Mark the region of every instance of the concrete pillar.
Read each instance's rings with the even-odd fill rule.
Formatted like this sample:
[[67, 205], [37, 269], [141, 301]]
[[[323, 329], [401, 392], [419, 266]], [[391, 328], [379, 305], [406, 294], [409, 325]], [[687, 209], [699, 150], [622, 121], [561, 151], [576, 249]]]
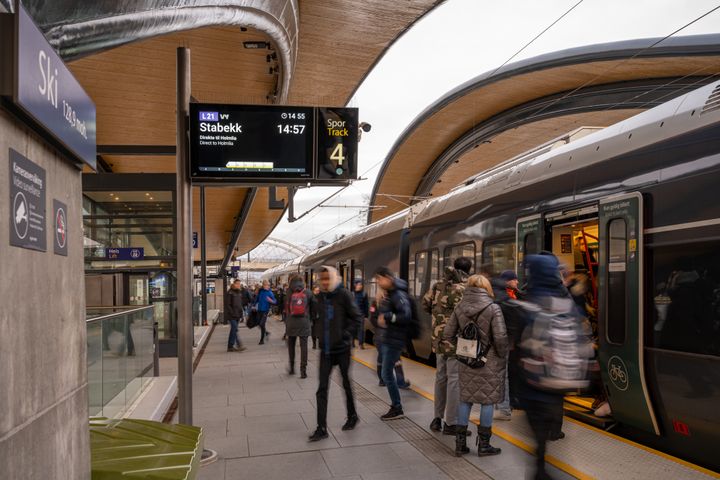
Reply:
[[[82, 226], [82, 188], [80, 171], [57, 153], [5, 111], [0, 110], [0, 478], [29, 480], [62, 479], [90, 479], [90, 468], [83, 245]], [[10, 147], [45, 169], [45, 194], [47, 250], [43, 252], [10, 246], [9, 155]], [[54, 253], [53, 198], [67, 204], [68, 256], [61, 256]]]

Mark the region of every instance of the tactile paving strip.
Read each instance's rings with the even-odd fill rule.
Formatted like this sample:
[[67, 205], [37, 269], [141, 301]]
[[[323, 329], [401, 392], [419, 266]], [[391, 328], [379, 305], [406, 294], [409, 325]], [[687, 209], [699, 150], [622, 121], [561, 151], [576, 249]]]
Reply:
[[[491, 480], [493, 479], [477, 467], [463, 458], [454, 457], [454, 452], [429, 432], [411, 420], [407, 417], [402, 419], [390, 421], [385, 423], [406, 441], [419, 451], [449, 477], [455, 480]], [[357, 383], [352, 381], [356, 399], [359, 402], [379, 417], [387, 412], [389, 407], [387, 403]], [[333, 380], [338, 383], [337, 379]]]

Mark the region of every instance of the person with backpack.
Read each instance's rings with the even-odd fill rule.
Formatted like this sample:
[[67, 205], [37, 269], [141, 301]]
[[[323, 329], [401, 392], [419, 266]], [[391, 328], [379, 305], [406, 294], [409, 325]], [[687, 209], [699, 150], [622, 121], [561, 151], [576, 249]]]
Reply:
[[269, 334], [266, 329], [267, 318], [272, 305], [276, 305], [278, 303], [272, 291], [271, 291], [269, 282], [264, 279], [262, 286], [259, 290], [254, 301], [254, 305], [257, 309], [259, 319], [258, 323], [261, 329], [261, 337], [259, 345], [263, 345], [265, 343], [265, 339]]
[[318, 307], [319, 336], [320, 340], [319, 383], [316, 395], [317, 415], [317, 428], [309, 438], [310, 443], [328, 438], [327, 425], [328, 393], [331, 373], [334, 366], [339, 366], [346, 398], [347, 418], [346, 422], [342, 427], [343, 431], [353, 430], [359, 421], [355, 405], [350, 374], [352, 340], [362, 317], [353, 300], [352, 294], [342, 286], [342, 280], [334, 267], [324, 266], [320, 269], [319, 282], [322, 290]]
[[490, 445], [494, 405], [503, 399], [505, 384], [506, 357], [508, 349], [508, 341], [505, 324], [501, 309], [493, 300], [493, 291], [490, 281], [482, 275], [474, 275], [469, 278], [462, 299], [456, 307], [443, 333], [444, 341], [453, 343], [456, 347], [459, 370], [460, 400], [458, 410], [458, 426], [456, 430], [456, 441], [455, 456], [460, 456], [469, 452], [467, 445], [467, 431], [472, 404], [480, 404], [480, 422], [478, 428], [478, 456], [487, 456], [500, 454], [501, 450]]
[[310, 291], [306, 290], [303, 279], [298, 275], [294, 275], [290, 280], [290, 287], [288, 292], [285, 312], [286, 320], [286, 334], [289, 358], [289, 365], [288, 372], [291, 376], [295, 374], [295, 352], [296, 340], [299, 339], [301, 355], [300, 364], [300, 378], [303, 379], [307, 378], [308, 338], [311, 334], [311, 319], [316, 308], [314, 298]]
[[[570, 372], [563, 379], [563, 370], [587, 367], [587, 359], [592, 357], [592, 345], [588, 338], [583, 340], [581, 333], [581, 322], [573, 300], [564, 285], [559, 270], [559, 262], [553, 254], [527, 255], [525, 262], [528, 273], [527, 292], [523, 309], [524, 328], [518, 343], [518, 371], [522, 373], [519, 388], [519, 397], [536, 441], [536, 480], [551, 479], [545, 468], [546, 441], [564, 437], [561, 430], [565, 389], [582, 388], [583, 377], [576, 372]], [[561, 355], [565, 364], [552, 367], [541, 358], [558, 358], [551, 351], [562, 347]], [[546, 374], [537, 374], [542, 370]]]
[[[368, 318], [369, 312], [369, 304], [368, 297], [364, 290], [363, 281], [360, 279], [356, 279], [354, 283], [354, 291], [353, 291], [355, 302], [357, 306], [364, 318], [358, 328], [357, 337], [360, 349], [364, 349], [365, 337], [365, 319]], [[355, 346], [353, 341], [353, 347]]]
[[[376, 360], [376, 371], [378, 379], [378, 385], [381, 387], [387, 387], [382, 376], [382, 338], [384, 328], [380, 327], [378, 323], [379, 312], [378, 309], [378, 304], [382, 302], [387, 292], [382, 289], [378, 287], [376, 298], [370, 303], [368, 320], [375, 327], [375, 334], [373, 340], [377, 353]], [[399, 358], [394, 367], [394, 371], [397, 385], [399, 389], [410, 389], [412, 383], [405, 378], [404, 370], [402, 364], [402, 360]]]
[[395, 365], [400, 359], [403, 350], [410, 335], [410, 328], [413, 321], [413, 309], [407, 290], [408, 286], [406, 281], [395, 277], [391, 270], [386, 267], [379, 267], [374, 274], [378, 287], [384, 290], [386, 294], [378, 304], [378, 314], [377, 323], [380, 328], [382, 364], [381, 368], [382, 378], [387, 387], [391, 402], [390, 410], [380, 418], [385, 421], [404, 418], [404, 414], [400, 395], [394, 371]]
[[[472, 259], [465, 257], [459, 257], [454, 262], [453, 266], [445, 269], [443, 280], [435, 284], [423, 297], [423, 306], [426, 312], [432, 315], [432, 350], [436, 355], [436, 365], [434, 407], [434, 417], [429, 428], [434, 431], [441, 431], [447, 435], [455, 435], [457, 428], [457, 415], [459, 398], [458, 369], [454, 345], [443, 340], [443, 332], [455, 308], [462, 299], [469, 273], [472, 268]], [[443, 417], [446, 421], [443, 427]]]

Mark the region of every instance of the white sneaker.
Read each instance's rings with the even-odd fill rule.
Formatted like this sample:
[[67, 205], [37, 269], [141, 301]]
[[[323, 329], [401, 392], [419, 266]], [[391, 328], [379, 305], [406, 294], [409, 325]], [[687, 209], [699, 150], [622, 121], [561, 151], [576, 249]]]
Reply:
[[506, 421], [510, 421], [512, 417], [511, 413], [499, 411], [496, 411], [493, 417], [496, 420]]
[[594, 411], [594, 415], [598, 417], [607, 417], [611, 415], [612, 413], [611, 408], [608, 402], [606, 401], [605, 401]]

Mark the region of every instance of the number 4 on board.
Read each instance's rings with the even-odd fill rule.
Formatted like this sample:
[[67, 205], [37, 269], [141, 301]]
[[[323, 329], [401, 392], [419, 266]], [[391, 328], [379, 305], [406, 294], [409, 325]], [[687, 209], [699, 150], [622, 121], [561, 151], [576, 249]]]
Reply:
[[337, 161], [339, 166], [342, 166], [343, 162], [344, 162], [346, 157], [344, 155], [343, 149], [343, 145], [342, 143], [338, 143], [334, 149], [330, 157], [331, 160], [335, 160]]

